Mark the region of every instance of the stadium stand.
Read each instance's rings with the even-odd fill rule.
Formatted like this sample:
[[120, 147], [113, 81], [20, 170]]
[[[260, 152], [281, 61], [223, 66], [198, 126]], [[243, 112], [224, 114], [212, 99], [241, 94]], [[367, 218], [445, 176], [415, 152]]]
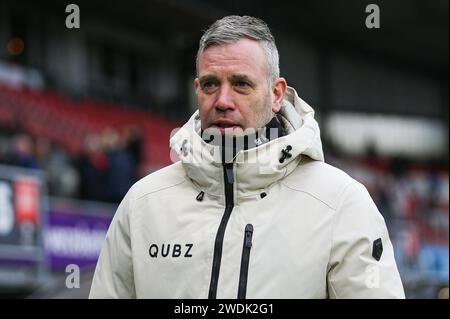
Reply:
[[137, 126], [145, 138], [143, 142], [143, 163], [145, 167], [159, 168], [171, 163], [168, 154], [168, 141], [171, 131], [178, 125], [137, 110], [107, 104], [90, 100], [75, 102], [57, 93], [50, 91], [37, 91], [29, 89], [16, 90], [0, 85], [0, 124], [5, 127], [12, 128], [19, 128], [32, 136], [37, 136], [46, 138], [51, 142], [61, 146], [72, 156], [77, 156], [81, 154], [84, 148], [84, 144], [88, 136], [102, 133], [104, 129], [109, 127], [123, 130], [128, 127]]

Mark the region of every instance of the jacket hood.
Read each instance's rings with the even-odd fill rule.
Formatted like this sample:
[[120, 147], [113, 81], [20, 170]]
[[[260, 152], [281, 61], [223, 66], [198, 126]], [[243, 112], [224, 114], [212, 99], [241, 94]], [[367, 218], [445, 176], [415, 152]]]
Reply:
[[[300, 98], [293, 88], [288, 87], [286, 94], [279, 112], [277, 115], [286, 134], [269, 142], [253, 148], [239, 151], [234, 158], [235, 166], [234, 173], [237, 195], [250, 196], [255, 193], [267, 188], [276, 181], [288, 175], [300, 162], [302, 157], [306, 156], [317, 161], [324, 161], [319, 127], [314, 117], [314, 109]], [[219, 147], [205, 142], [200, 135], [202, 129], [198, 109], [183, 127], [174, 134], [170, 141], [171, 150], [180, 158], [187, 175], [200, 189], [213, 195], [222, 196], [223, 190], [220, 182], [223, 178], [223, 169]], [[289, 153], [284, 160], [279, 161], [285, 152]]]

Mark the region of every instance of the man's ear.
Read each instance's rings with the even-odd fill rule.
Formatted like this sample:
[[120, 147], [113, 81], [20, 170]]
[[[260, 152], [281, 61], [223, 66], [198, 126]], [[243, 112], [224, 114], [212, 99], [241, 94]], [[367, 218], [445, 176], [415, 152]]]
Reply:
[[287, 88], [287, 84], [285, 79], [283, 78], [278, 78], [275, 82], [272, 89], [273, 91], [272, 111], [275, 113], [278, 113], [281, 107], [282, 102], [284, 98]]
[[196, 93], [198, 93], [199, 85], [199, 79], [197, 78], [195, 78], [194, 82], [194, 86]]

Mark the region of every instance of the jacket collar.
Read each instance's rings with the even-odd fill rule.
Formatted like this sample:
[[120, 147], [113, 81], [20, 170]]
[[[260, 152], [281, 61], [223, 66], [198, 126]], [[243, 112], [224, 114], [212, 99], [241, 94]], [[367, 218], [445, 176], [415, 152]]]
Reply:
[[[234, 158], [234, 174], [236, 203], [243, 197], [253, 196], [267, 189], [274, 183], [291, 173], [300, 163], [302, 156], [307, 156], [314, 160], [324, 161], [319, 127], [314, 117], [314, 110], [298, 96], [294, 88], [288, 88], [279, 113], [277, 114], [286, 135], [270, 141], [254, 148], [239, 151]], [[200, 135], [201, 129], [199, 113], [197, 110], [185, 125], [171, 138], [170, 143], [172, 149], [180, 159], [187, 175], [199, 189], [204, 190], [207, 194], [223, 197], [223, 166], [219, 147], [205, 142]]]
[[261, 145], [284, 135], [283, 129], [279, 121], [275, 115], [265, 126], [247, 134], [241, 136], [223, 135], [218, 132], [215, 134], [208, 134], [202, 130], [201, 133], [202, 139], [207, 143], [213, 145], [218, 146], [222, 156], [222, 163], [228, 163], [232, 162], [238, 153]]

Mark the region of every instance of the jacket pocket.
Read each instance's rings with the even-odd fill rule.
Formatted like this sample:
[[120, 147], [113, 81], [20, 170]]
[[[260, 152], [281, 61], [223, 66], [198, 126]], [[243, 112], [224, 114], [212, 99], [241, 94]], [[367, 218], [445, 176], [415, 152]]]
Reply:
[[247, 284], [250, 253], [252, 245], [253, 228], [252, 224], [247, 224], [245, 228], [243, 247], [241, 262], [239, 282], [238, 291], [238, 299], [245, 299], [246, 297]]

